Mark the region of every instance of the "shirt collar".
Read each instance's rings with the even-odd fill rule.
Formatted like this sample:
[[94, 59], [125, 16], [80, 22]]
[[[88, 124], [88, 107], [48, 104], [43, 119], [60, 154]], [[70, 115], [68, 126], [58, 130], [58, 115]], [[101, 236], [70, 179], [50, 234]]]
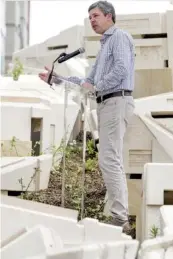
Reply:
[[106, 40], [107, 36], [111, 36], [114, 32], [116, 29], [115, 25], [113, 25], [105, 31], [100, 40], [101, 44], [102, 43]]
[[104, 33], [103, 35], [112, 35], [116, 29], [115, 25], [113, 25], [107, 29]]

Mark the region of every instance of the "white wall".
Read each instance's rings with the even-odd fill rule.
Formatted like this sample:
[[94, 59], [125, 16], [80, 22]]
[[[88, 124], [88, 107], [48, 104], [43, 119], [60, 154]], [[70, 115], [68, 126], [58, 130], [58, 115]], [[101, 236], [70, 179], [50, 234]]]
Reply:
[[[64, 99], [63, 94], [53, 90], [45, 83], [38, 78], [38, 76], [29, 76], [25, 75], [20, 77], [18, 81], [14, 81], [10, 78], [6, 78], [4, 77], [2, 81], [0, 95], [2, 100], [1, 105], [2, 114], [1, 115], [2, 127], [1, 132], [1, 140], [11, 140], [14, 136], [21, 141], [30, 141], [31, 135], [31, 118], [43, 118], [43, 123], [41, 131], [41, 140], [42, 138], [41, 152], [50, 152], [50, 149], [52, 149], [52, 145], [59, 146], [62, 140], [64, 133]], [[67, 137], [68, 141], [72, 132], [80, 107], [78, 104], [73, 101], [69, 95], [68, 102], [66, 111], [67, 123]]]
[[161, 228], [160, 223], [160, 207], [165, 204], [164, 203], [164, 191], [166, 190], [173, 191], [173, 163], [164, 163], [166, 164], [158, 163], [149, 163], [145, 165], [143, 177], [143, 182], [142, 215], [142, 240], [147, 239], [151, 237], [150, 235], [150, 231], [153, 225], [159, 228], [159, 234], [163, 234], [161, 233], [160, 232]]
[[[44, 68], [44, 66], [51, 68], [53, 62], [62, 52], [71, 53], [79, 48], [83, 47], [84, 43], [83, 36], [83, 26], [76, 25], [67, 29], [63, 31], [59, 34], [46, 40], [46, 41], [27, 47], [13, 53], [13, 58], [18, 57], [21, 61], [25, 67]], [[74, 75], [82, 77], [86, 76], [85, 75], [85, 69], [88, 63], [81, 62], [81, 58], [84, 58], [84, 54], [79, 55], [79, 56], [67, 61], [67, 62], [59, 64], [56, 62], [54, 70], [59, 74], [66, 76]], [[61, 46], [63, 45], [68, 45], [67, 49], [57, 49], [51, 50], [47, 48]], [[38, 73], [33, 70], [32, 74]]]

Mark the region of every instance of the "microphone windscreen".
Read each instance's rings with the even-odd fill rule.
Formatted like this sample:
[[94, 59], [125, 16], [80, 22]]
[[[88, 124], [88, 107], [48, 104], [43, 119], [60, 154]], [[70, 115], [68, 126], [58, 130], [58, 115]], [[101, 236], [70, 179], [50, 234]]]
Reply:
[[85, 49], [83, 48], [79, 48], [79, 51], [81, 54], [85, 52]]

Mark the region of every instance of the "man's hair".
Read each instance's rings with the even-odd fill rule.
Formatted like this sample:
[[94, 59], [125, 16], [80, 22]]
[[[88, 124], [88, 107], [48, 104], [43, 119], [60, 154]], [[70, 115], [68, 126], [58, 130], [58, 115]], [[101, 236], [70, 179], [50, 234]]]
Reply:
[[98, 1], [94, 3], [89, 6], [88, 11], [89, 13], [92, 9], [97, 8], [98, 8], [104, 13], [102, 14], [106, 15], [110, 13], [112, 14], [112, 20], [115, 24], [116, 19], [115, 10], [112, 4], [106, 1]]

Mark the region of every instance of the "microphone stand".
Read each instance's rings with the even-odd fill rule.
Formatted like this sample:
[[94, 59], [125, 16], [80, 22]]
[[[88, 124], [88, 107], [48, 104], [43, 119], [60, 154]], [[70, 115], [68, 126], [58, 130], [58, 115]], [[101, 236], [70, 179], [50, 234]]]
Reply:
[[[62, 180], [61, 199], [61, 206], [64, 207], [65, 199], [65, 170], [66, 152], [67, 132], [67, 114], [68, 96], [68, 85], [66, 81], [65, 80], [64, 95], [64, 120], [63, 137], [63, 165], [62, 176]], [[52, 86], [51, 81], [53, 75], [54, 65], [59, 59], [66, 56], [68, 54], [64, 53], [61, 53], [53, 62], [51, 71], [48, 77], [48, 81], [47, 82], [53, 90], [54, 90], [51, 86]]]
[[84, 116], [83, 133], [83, 149], [82, 166], [82, 178], [81, 185], [82, 189], [81, 204], [81, 220], [82, 220], [85, 214], [85, 176], [86, 160], [86, 145], [87, 139], [86, 141], [87, 124], [86, 125], [87, 117], [87, 93], [84, 93]]
[[[64, 125], [63, 132], [64, 130], [63, 143], [63, 163], [62, 178], [62, 182], [61, 199], [61, 206], [64, 207], [65, 205], [65, 181], [66, 169], [65, 171], [66, 163], [66, 148], [67, 142], [66, 144], [67, 140], [67, 115], [68, 99], [68, 85], [69, 83], [65, 81], [64, 98]], [[67, 66], [66, 67], [68, 70]]]
[[[61, 199], [61, 206], [64, 207], [65, 205], [65, 180], [66, 170], [65, 172], [66, 159], [67, 131], [67, 115], [68, 97], [68, 93], [70, 88], [69, 85], [70, 83], [66, 81], [65, 80], [64, 95], [64, 127], [63, 129], [64, 133], [63, 142], [63, 161], [62, 180]], [[81, 207], [81, 220], [83, 219], [85, 212], [85, 201], [84, 203], [85, 197], [85, 176], [86, 156], [86, 134], [87, 128], [86, 130], [87, 110], [87, 100], [88, 94], [86, 93], [84, 93], [84, 116], [83, 135], [83, 157], [82, 176], [82, 180], [81, 184], [82, 188]], [[61, 58], [67, 55], [66, 53], [61, 53], [55, 61], [53, 62], [52, 69], [49, 75], [48, 80], [48, 84], [52, 85], [51, 82], [52, 77], [54, 68], [54, 64]], [[66, 65], [67, 70], [67, 74], [70, 74], [68, 73], [69, 71], [68, 66]]]

